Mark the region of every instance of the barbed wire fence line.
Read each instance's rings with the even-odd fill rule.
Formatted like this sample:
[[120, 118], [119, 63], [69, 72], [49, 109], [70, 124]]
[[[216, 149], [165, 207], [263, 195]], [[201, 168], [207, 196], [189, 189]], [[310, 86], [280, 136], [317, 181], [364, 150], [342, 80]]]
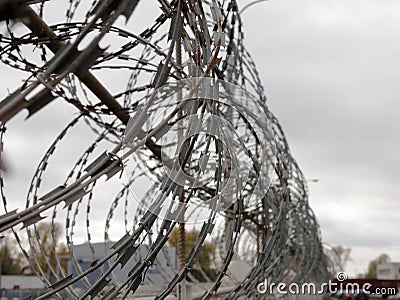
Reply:
[[[24, 109], [28, 110], [27, 125], [31, 116], [37, 114], [45, 121], [48, 116], [41, 110], [55, 100], [73, 106], [78, 112], [53, 141], [38, 164], [29, 187], [25, 207], [14, 211], [7, 195], [7, 181], [0, 173], [0, 189], [4, 210], [0, 218], [0, 232], [13, 231], [25, 255], [49, 288], [38, 300], [50, 297], [78, 299], [99, 297], [103, 299], [126, 298], [138, 291], [150, 267], [156, 267], [167, 284], [158, 290], [156, 299], [165, 299], [169, 294], [185, 293], [186, 284], [199, 284], [204, 290], [200, 298], [209, 299], [216, 294], [225, 299], [260, 299], [268, 296], [257, 293], [256, 285], [267, 277], [272, 282], [314, 282], [328, 279], [328, 262], [323, 250], [319, 226], [309, 205], [306, 181], [290, 150], [279, 122], [268, 108], [265, 93], [255, 65], [245, 47], [239, 6], [235, 0], [204, 1], [192, 0], [158, 1], [158, 16], [153, 20], [141, 15], [141, 1], [17, 1], [1, 2], [0, 16], [5, 28], [0, 37], [0, 57], [3, 64], [26, 73], [26, 79], [19, 88], [0, 102], [1, 140], [2, 155], [7, 149], [7, 122]], [[99, 229], [94, 223], [94, 210], [104, 208], [105, 202], [109, 207], [104, 223], [104, 244], [112, 240], [111, 228], [119, 226], [119, 238], [101, 259], [94, 260], [88, 269], [82, 269], [74, 251], [74, 233], [83, 226], [92, 254], [96, 258], [92, 237]], [[78, 134], [81, 127], [89, 129], [94, 137], [65, 175], [66, 179], [48, 192], [42, 189], [48, 170], [61, 147], [75, 147], [64, 142], [72, 135]], [[38, 254], [47, 257], [37, 226], [48, 219], [53, 226], [51, 246], [56, 250], [60, 243], [55, 236], [56, 223], [63, 222], [69, 258], [76, 272], [70, 275], [62, 266], [63, 257], [56, 254], [56, 265], [47, 259], [48, 271], [44, 271], [37, 260]], [[198, 261], [206, 241], [212, 241], [212, 266], [217, 272], [211, 277]], [[172, 266], [168, 243], [174, 228], [178, 228], [178, 268], [173, 272], [161, 260]], [[244, 278], [236, 279], [229, 276], [229, 267], [234, 260], [242, 260], [251, 267]], [[103, 202], [101, 190], [114, 179], [122, 185], [112, 201]], [[184, 240], [188, 228], [199, 230], [196, 242], [188, 250]], [[130, 29], [137, 18], [146, 19], [145, 29], [140, 31]], [[191, 273], [194, 263], [207, 283], [201, 282]], [[28, 246], [21, 242], [21, 224], [28, 237]], [[119, 269], [129, 270], [123, 278], [118, 274]], [[45, 18], [51, 15], [54, 25], [49, 26]], [[53, 21], [61, 13], [65, 13], [64, 20]], [[79, 282], [85, 287], [79, 291], [73, 286]], [[95, 273], [97, 279], [92, 283], [88, 276]]]

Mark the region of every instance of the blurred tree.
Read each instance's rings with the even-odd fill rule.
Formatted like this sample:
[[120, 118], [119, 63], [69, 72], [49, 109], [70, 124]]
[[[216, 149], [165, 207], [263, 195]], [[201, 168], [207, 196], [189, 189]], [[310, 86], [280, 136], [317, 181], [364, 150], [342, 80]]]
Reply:
[[377, 265], [382, 263], [386, 263], [391, 261], [390, 257], [385, 253], [384, 253], [382, 254], [381, 254], [376, 258], [369, 263], [368, 267], [368, 271], [365, 275], [365, 278], [370, 279], [376, 279], [377, 277]]
[[[194, 277], [200, 281], [204, 281], [207, 279], [202, 276], [200, 271], [196, 267], [200, 267], [204, 272], [211, 280], [215, 279], [217, 273], [215, 269], [211, 268], [212, 254], [214, 250], [212, 243], [208, 242], [204, 242], [203, 247], [200, 254], [198, 258], [195, 259], [191, 265], [192, 269], [190, 271]], [[185, 231], [185, 246], [186, 244], [185, 252], [185, 256], [188, 257], [191, 251], [198, 239], [199, 231], [195, 230], [190, 231]], [[168, 241], [170, 246], [177, 248], [178, 247], [178, 243], [179, 229], [177, 228], [172, 231]]]
[[[34, 271], [38, 272], [40, 268], [45, 274], [51, 275], [51, 268], [58, 273], [60, 272], [60, 266], [58, 266], [56, 257], [58, 254], [61, 267], [64, 271], [67, 271], [67, 259], [65, 259], [68, 254], [68, 251], [66, 245], [60, 242], [60, 239], [62, 234], [61, 225], [57, 223], [44, 222], [40, 223], [36, 226], [37, 235], [33, 235], [30, 240], [32, 244], [35, 249], [35, 253], [31, 253], [31, 255], [36, 257], [37, 262], [34, 262], [33, 267]], [[41, 246], [45, 254], [44, 256], [40, 248]]]
[[1, 275], [17, 275], [21, 273], [20, 257], [20, 253], [15, 249], [17, 249], [15, 240], [11, 236], [7, 236], [0, 240], [0, 264]]
[[360, 279], [364, 279], [365, 278], [365, 274], [361, 273], [357, 273], [356, 276], [356, 278]]
[[346, 248], [342, 246], [338, 245], [339, 246], [333, 246], [329, 249], [327, 249], [326, 254], [331, 262], [332, 265], [331, 268], [332, 275], [334, 275], [345, 270], [345, 267], [349, 260], [351, 260], [350, 254], [351, 252], [351, 248]]

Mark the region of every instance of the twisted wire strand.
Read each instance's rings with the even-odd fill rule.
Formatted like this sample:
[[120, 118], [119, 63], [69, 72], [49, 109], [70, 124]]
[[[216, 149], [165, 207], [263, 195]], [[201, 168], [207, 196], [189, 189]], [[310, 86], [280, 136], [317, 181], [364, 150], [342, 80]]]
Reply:
[[[243, 43], [242, 23], [236, 1], [160, 0], [158, 17], [137, 34], [116, 23], [119, 15], [135, 23], [136, 1], [85, 1], [65, 0], [65, 22], [48, 26], [44, 21], [50, 1], [39, 3], [37, 13], [29, 5], [21, 6], [22, 22], [32, 31], [16, 35], [11, 24], [12, 15], [7, 21], [6, 33], [0, 36], [0, 59], [6, 65], [26, 73], [26, 79], [18, 90], [0, 102], [1, 152], [6, 151], [5, 124], [21, 110], [27, 108], [31, 117], [57, 98], [76, 108], [78, 115], [58, 136], [42, 158], [32, 179], [24, 208], [19, 212], [9, 210], [4, 177], [0, 172], [0, 192], [5, 213], [0, 218], [0, 232], [23, 225], [28, 236], [28, 250], [21, 240], [21, 234], [13, 231], [23, 252], [50, 289], [37, 299], [66, 295], [71, 298], [102, 297], [109, 300], [118, 296], [124, 298], [139, 291], [142, 282], [158, 286], [147, 272], [152, 268], [157, 269], [166, 286], [158, 287], [156, 299], [165, 299], [186, 278], [203, 289], [201, 299], [209, 299], [224, 287], [223, 299], [266, 298], [257, 292], [257, 284], [267, 278], [275, 282], [291, 282], [322, 281], [328, 278], [327, 263], [321, 243], [321, 233], [315, 217], [309, 206], [306, 180], [293, 157], [279, 122], [268, 108], [265, 93], [255, 65]], [[82, 148], [82, 154], [67, 173], [65, 182], [48, 193], [41, 188], [48, 168], [68, 137], [75, 133], [71, 129], [78, 125], [88, 127], [96, 138]], [[184, 264], [175, 266], [168, 241], [173, 231], [183, 220], [199, 233], [193, 245], [187, 246]], [[122, 188], [115, 190], [115, 199], [105, 198], [108, 209], [105, 217], [104, 238], [105, 255], [97, 254], [92, 237], [96, 235], [95, 215], [105, 206], [101, 189], [114, 183], [122, 172]], [[76, 231], [85, 228], [85, 238], [93, 261], [87, 270], [81, 267], [75, 248]], [[62, 267], [63, 258], [56, 252], [61, 244], [57, 239], [56, 228], [59, 222], [64, 223], [66, 245], [74, 273], [71, 277]], [[55, 266], [47, 255], [38, 226], [45, 217], [50, 217], [51, 235], [50, 245], [55, 253]], [[230, 266], [239, 259], [249, 266], [249, 272], [242, 278], [231, 276]], [[181, 185], [172, 160], [176, 154], [189, 178], [189, 185]], [[205, 253], [204, 244], [212, 242], [211, 255], [213, 259], [209, 266], [201, 265], [198, 258]], [[198, 172], [205, 155], [216, 164], [203, 171], [204, 178], [190, 177]], [[116, 73], [122, 80], [99, 80], [95, 77]], [[177, 90], [188, 92], [189, 101], [174, 98]], [[211, 123], [221, 126], [216, 137], [210, 134]], [[197, 268], [205, 282], [200, 282], [191, 270]], [[37, 257], [41, 255], [49, 269], [44, 271]], [[182, 194], [185, 200], [176, 208], [174, 203]], [[182, 45], [182, 53], [175, 55], [176, 44]], [[107, 49], [99, 45], [102, 40], [111, 43]], [[204, 124], [205, 131], [198, 130], [195, 124]], [[34, 21], [41, 22], [42, 32], [35, 26]], [[76, 289], [76, 283], [82, 283], [83, 290]], [[209, 273], [210, 268], [216, 271], [213, 277]], [[179, 145], [180, 153], [173, 152]], [[214, 209], [219, 204], [224, 209]]]

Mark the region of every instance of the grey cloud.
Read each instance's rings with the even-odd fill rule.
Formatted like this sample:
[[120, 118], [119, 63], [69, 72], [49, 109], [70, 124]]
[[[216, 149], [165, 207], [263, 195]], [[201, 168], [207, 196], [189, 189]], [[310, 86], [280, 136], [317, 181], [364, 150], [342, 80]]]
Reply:
[[[353, 260], [348, 270], [363, 270], [368, 262], [382, 252], [389, 252], [393, 260], [400, 260], [400, 241], [396, 230], [400, 225], [398, 214], [400, 210], [398, 183], [400, 179], [399, 98], [400, 41], [398, 37], [400, 2], [396, 0], [271, 0], [250, 8], [243, 15], [244, 20], [245, 42], [257, 65], [268, 96], [270, 109], [276, 114], [282, 125], [294, 155], [307, 178], [318, 178], [320, 182], [310, 185], [310, 201], [320, 222], [324, 239], [327, 243], [353, 247]], [[28, 192], [19, 188], [22, 182], [28, 182], [41, 156], [54, 137], [72, 118], [75, 110], [65, 103], [57, 102], [27, 122], [22, 122], [22, 116], [9, 126], [10, 138], [15, 153], [6, 153], [19, 171], [9, 174], [11, 198], [15, 199]], [[62, 150], [64, 160], [58, 159], [56, 165], [46, 183], [49, 187], [60, 184], [58, 178], [64, 178], [71, 163], [81, 150], [77, 148]], [[103, 218], [116, 188], [112, 185], [111, 189], [103, 188], [99, 194], [104, 193], [106, 199], [100, 203], [104, 209], [93, 212], [95, 228], [104, 226]], [[6, 95], [6, 86], [13, 90], [18, 84], [19, 72], [6, 69], [9, 75], [2, 78], [1, 95]], [[141, 28], [149, 22], [150, 13], [132, 16], [144, 22], [132, 22]], [[91, 141], [86, 134], [74, 135], [74, 143], [84, 145]], [[14, 154], [22, 157], [20, 162], [15, 162]], [[0, 72], [4, 74], [4, 69], [0, 64]], [[246, 1], [239, 1], [243, 7]]]
[[398, 216], [400, 192], [398, 188], [400, 161], [399, 155], [400, 145], [399, 129], [400, 125], [398, 97], [400, 93], [398, 78], [400, 43], [397, 34], [400, 24], [398, 13], [400, 6], [399, 1], [287, 1], [281, 0], [262, 3], [246, 12], [244, 16], [244, 24], [246, 31], [246, 44], [257, 65], [266, 88], [270, 108], [278, 117], [288, 138], [291, 149], [307, 178], [319, 178], [319, 183], [310, 184], [310, 201], [321, 224], [324, 240], [329, 243], [340, 244], [354, 248], [355, 257], [351, 267], [362, 270], [368, 260], [389, 249], [396, 260], [400, 260], [400, 239], [396, 230], [400, 224]]

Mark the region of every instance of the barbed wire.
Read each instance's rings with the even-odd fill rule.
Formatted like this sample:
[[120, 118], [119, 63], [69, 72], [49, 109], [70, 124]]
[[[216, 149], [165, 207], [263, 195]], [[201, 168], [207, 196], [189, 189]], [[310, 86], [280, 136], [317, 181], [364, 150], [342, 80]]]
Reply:
[[[207, 1], [191, 0], [158, 1], [158, 17], [137, 34], [131, 28], [141, 10], [139, 1], [98, 1], [88, 2], [71, 0], [51, 6], [56, 1], [6, 1], [0, 16], [5, 24], [5, 31], [0, 37], [0, 59], [5, 64], [27, 74], [21, 87], [0, 102], [1, 138], [2, 152], [7, 148], [6, 123], [23, 109], [29, 110], [28, 118], [37, 113], [46, 121], [46, 115], [40, 110], [56, 99], [74, 107], [79, 112], [54, 140], [40, 161], [30, 184], [24, 209], [10, 211], [7, 196], [7, 183], [1, 173], [0, 190], [5, 213], [0, 218], [0, 232], [12, 229], [24, 254], [50, 289], [38, 300], [52, 296], [73, 298], [100, 297], [104, 299], [125, 298], [138, 291], [140, 284], [147, 280], [154, 285], [147, 273], [150, 268], [156, 268], [166, 284], [156, 291], [156, 300], [176, 293], [177, 286], [188, 281], [202, 288], [201, 299], [208, 299], [217, 294], [227, 299], [253, 298], [257, 299], [267, 297], [257, 292], [256, 285], [267, 277], [273, 282], [323, 281], [328, 277], [327, 260], [322, 250], [320, 229], [309, 204], [306, 181], [292, 155], [279, 122], [268, 108], [265, 93], [255, 65], [243, 43], [244, 37], [238, 5], [234, 0]], [[56, 163], [54, 159], [60, 148], [71, 147], [66, 141], [69, 136], [78, 134], [81, 127], [89, 128], [94, 137], [66, 175], [65, 181], [49, 192], [43, 192], [41, 186], [49, 166]], [[101, 189], [118, 176], [121, 187], [112, 201], [108, 199], [109, 208], [105, 218], [104, 243], [106, 254], [100, 258], [92, 242], [93, 231], [98, 232], [98, 220], [93, 212], [104, 210]], [[174, 229], [178, 228], [182, 244], [188, 228], [199, 231], [194, 245], [179, 245], [180, 263], [175, 269], [168, 242]], [[93, 261], [88, 269], [82, 269], [76, 249], [75, 231], [83, 227]], [[55, 234], [57, 223], [64, 223], [65, 241], [74, 274], [69, 274], [62, 267], [63, 257], [57, 254], [60, 243]], [[37, 226], [49, 217], [52, 228], [51, 245], [56, 255], [55, 265], [48, 258]], [[211, 267], [217, 272], [212, 277], [198, 260], [207, 241], [213, 243]], [[236, 259], [244, 262], [251, 268], [243, 278], [234, 278], [228, 268]], [[65, 12], [65, 21], [49, 26], [45, 21], [48, 6], [50, 13]], [[15, 228], [21, 224], [26, 229], [29, 245], [24, 245]], [[118, 226], [119, 240], [113, 244], [110, 231]], [[201, 282], [191, 271], [194, 265], [206, 282]], [[41, 253], [49, 270], [43, 270], [38, 259]], [[19, 23], [24, 24], [27, 31], [21, 33]], [[126, 25], [120, 25], [120, 16], [125, 17]], [[77, 282], [84, 286], [83, 290], [75, 289]], [[127, 269], [126, 276], [121, 276], [120, 269]], [[107, 78], [103, 85], [96, 77]]]

